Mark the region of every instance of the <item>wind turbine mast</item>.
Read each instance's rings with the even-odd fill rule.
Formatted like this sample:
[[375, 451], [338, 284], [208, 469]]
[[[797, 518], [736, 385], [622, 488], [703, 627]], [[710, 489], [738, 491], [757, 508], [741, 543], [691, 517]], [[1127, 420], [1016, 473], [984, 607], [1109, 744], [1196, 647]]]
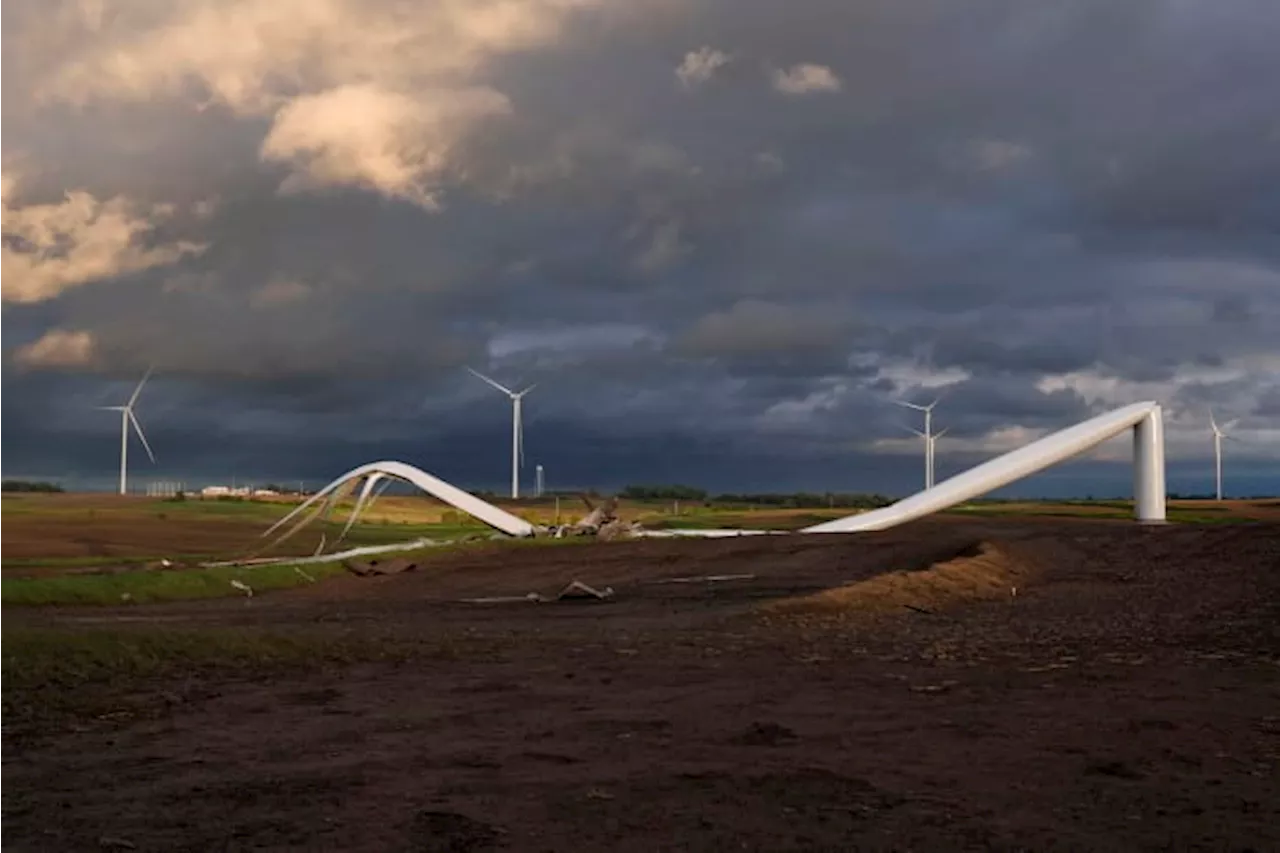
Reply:
[[[1223, 501], [1223, 476], [1222, 453], [1222, 442], [1225, 438], [1230, 440], [1231, 436], [1227, 434], [1226, 429], [1219, 425], [1213, 415], [1211, 410], [1209, 416], [1210, 424], [1214, 439], [1215, 471], [1215, 487], [1216, 500]], [[1225, 425], [1228, 427], [1233, 426], [1234, 421]]]
[[127, 495], [127, 462], [129, 427], [132, 425], [152, 462], [156, 460], [134, 412], [134, 406], [145, 384], [153, 373], [153, 367], [149, 367], [125, 405], [121, 406], [98, 407], [104, 410], [117, 411], [121, 412], [121, 436], [119, 494]]
[[936, 447], [938, 440], [948, 432], [949, 428], [945, 428], [939, 432], [931, 434], [911, 427], [905, 427], [908, 431], [920, 437], [925, 442], [926, 454], [926, 489], [932, 488], [936, 481], [934, 476], [936, 456]]
[[519, 499], [519, 473], [524, 454], [523, 447], [522, 398], [536, 387], [536, 383], [527, 387], [523, 391], [516, 392], [467, 366], [468, 371], [491, 386], [507, 395], [512, 403], [512, 448], [511, 495], [512, 499]]
[[521, 440], [522, 428], [522, 395], [512, 395], [513, 416], [512, 431], [512, 448], [511, 497], [515, 499], [519, 498], [519, 474], [522, 444]]
[[128, 439], [128, 407], [119, 407], [122, 419], [121, 430], [120, 464], [119, 481], [119, 495], [127, 495], [127, 461]]
[[904, 401], [893, 401], [901, 406], [923, 412], [925, 419], [925, 427], [923, 432], [914, 431], [923, 438], [925, 445], [925, 490], [933, 488], [934, 482], [934, 442], [936, 438], [932, 432], [932, 415], [934, 407], [940, 402], [941, 396], [926, 406], [919, 405]]

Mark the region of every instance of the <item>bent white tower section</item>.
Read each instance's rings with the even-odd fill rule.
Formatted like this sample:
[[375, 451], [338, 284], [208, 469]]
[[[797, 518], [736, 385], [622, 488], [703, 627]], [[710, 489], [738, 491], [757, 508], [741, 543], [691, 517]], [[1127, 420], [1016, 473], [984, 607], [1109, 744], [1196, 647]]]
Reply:
[[534, 528], [532, 524], [411, 465], [395, 461], [382, 461], [359, 466], [338, 477], [269, 528], [262, 536], [268, 536], [315, 505], [314, 511], [277, 540], [277, 544], [333, 505], [360, 480], [364, 478], [364, 485], [342, 533], [343, 537], [365, 507], [379, 480], [399, 480], [409, 483], [436, 498], [511, 536], [524, 537], [533, 535]]
[[1165, 465], [1162, 414], [1159, 403], [1148, 401], [1126, 406], [1050, 435], [953, 477], [936, 486], [881, 509], [837, 519], [802, 529], [802, 533], [828, 533], [884, 530], [942, 510], [992, 491], [1071, 458], [1129, 429], [1134, 431], [1134, 485], [1135, 515], [1138, 522], [1159, 523], [1166, 519]]

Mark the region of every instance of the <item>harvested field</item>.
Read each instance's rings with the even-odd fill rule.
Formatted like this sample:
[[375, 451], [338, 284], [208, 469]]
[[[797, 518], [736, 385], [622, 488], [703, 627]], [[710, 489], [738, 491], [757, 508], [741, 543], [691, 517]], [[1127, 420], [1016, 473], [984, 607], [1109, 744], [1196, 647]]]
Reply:
[[[126, 608], [7, 608], [5, 614], [5, 849], [686, 850], [911, 849], [1270, 849], [1280, 846], [1280, 527], [1141, 527], [1103, 522], [987, 519], [925, 522], [879, 534], [597, 544], [566, 548], [484, 548], [444, 555], [409, 574], [335, 580], [247, 600], [199, 601]], [[616, 592], [609, 602], [473, 604], [463, 599], [554, 593], [574, 579]]]

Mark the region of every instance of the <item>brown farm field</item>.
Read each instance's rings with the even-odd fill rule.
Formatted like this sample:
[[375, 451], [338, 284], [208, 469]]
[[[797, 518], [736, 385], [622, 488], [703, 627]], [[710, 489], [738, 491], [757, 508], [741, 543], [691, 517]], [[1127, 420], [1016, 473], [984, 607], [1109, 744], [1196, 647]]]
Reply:
[[[1268, 505], [1231, 505], [1232, 524], [1136, 525], [1111, 518], [1031, 516], [1020, 506], [992, 505], [870, 534], [690, 541], [658, 540], [531, 548], [492, 543], [435, 553], [405, 574], [370, 577], [347, 575], [257, 596], [123, 606], [4, 606], [4, 846], [13, 850], [347, 850], [536, 851], [1280, 849], [1280, 526]], [[69, 496], [25, 516], [5, 499], [4, 544], [57, 542], [50, 506], [76, 526], [79, 513], [118, 511], [78, 553], [155, 549], [144, 532], [169, 530], [166, 547], [232, 547], [282, 510], [244, 507], [233, 519], [155, 518], [159, 504]], [[410, 498], [381, 505], [394, 529], [449, 523]], [[609, 601], [528, 602], [527, 592], [552, 596], [572, 580], [614, 590]], [[228, 525], [196, 546], [184, 537], [202, 526]], [[771, 526], [812, 512], [760, 513]], [[1221, 508], [1179, 507], [1179, 512], [1224, 513]]]

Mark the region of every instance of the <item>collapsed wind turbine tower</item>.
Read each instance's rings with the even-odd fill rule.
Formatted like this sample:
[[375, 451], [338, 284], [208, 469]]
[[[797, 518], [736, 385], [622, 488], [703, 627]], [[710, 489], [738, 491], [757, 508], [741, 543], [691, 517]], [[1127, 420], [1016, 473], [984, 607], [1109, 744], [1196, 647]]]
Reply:
[[[1165, 458], [1162, 409], [1156, 401], [1144, 401], [1119, 408], [1048, 435], [956, 475], [935, 486], [881, 508], [801, 528], [799, 534], [852, 533], [889, 529], [952, 507], [1070, 459], [1126, 431], [1133, 431], [1134, 516], [1140, 524], [1163, 524], [1166, 520]], [[268, 536], [293, 521], [293, 525], [268, 546], [276, 547], [309, 523], [328, 514], [338, 502], [359, 486], [360, 492], [342, 535], [348, 532], [383, 479], [407, 482], [496, 529], [499, 533], [515, 537], [574, 535], [713, 538], [786, 533], [780, 530], [702, 528], [646, 530], [634, 523], [620, 523], [616, 515], [616, 497], [596, 507], [587, 501], [591, 514], [577, 523], [547, 527], [535, 525], [406, 463], [386, 461], [365, 464], [346, 472], [310, 496], [262, 535]], [[353, 549], [341, 553], [342, 557], [422, 547], [433, 543], [430, 539]], [[331, 561], [340, 555], [323, 554], [324, 538], [311, 561]], [[295, 563], [307, 561], [289, 557], [281, 559]]]
[[143, 387], [152, 373], [152, 368], [148, 369], [124, 406], [111, 406], [97, 407], [101, 410], [117, 411], [121, 412], [121, 437], [120, 460], [119, 494], [123, 495], [127, 494], [127, 456], [129, 429], [131, 423], [149, 457], [154, 465], [155, 458], [137, 419], [134, 413], [134, 407]]
[[512, 468], [511, 497], [515, 499], [519, 498], [519, 473], [523, 455], [522, 398], [536, 387], [536, 383], [518, 392], [513, 391], [468, 366], [468, 371], [496, 389], [508, 395], [512, 403]]
[[1215, 470], [1216, 499], [1220, 502], [1223, 498], [1222, 439], [1236, 440], [1225, 431], [1235, 425], [1236, 421], [1232, 421], [1221, 428], [1210, 410], [1209, 415], [1210, 424], [1214, 439]]
[[937, 437], [932, 432], [932, 415], [934, 407], [940, 402], [941, 397], [937, 397], [932, 403], [924, 406], [904, 401], [895, 401], [898, 405], [923, 412], [925, 417], [924, 432], [911, 430], [923, 438], [925, 445], [925, 489], [931, 489], [934, 484], [934, 444]]

